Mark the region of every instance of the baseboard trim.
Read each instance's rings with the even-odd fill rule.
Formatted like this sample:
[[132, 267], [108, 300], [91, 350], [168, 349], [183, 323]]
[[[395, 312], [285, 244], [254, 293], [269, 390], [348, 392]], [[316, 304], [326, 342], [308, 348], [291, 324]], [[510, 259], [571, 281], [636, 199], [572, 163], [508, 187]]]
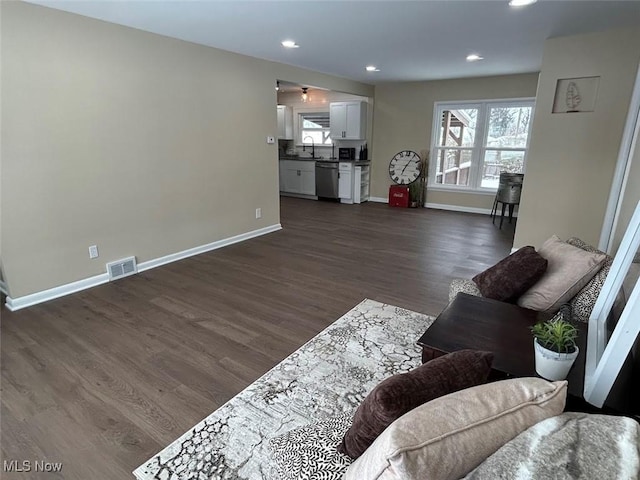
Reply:
[[425, 207], [427, 208], [459, 212], [480, 214], [489, 215], [491, 214], [491, 209], [472, 207], [463, 206], [457, 205], [444, 204], [434, 203], [426, 203]]
[[[16, 298], [12, 298], [7, 295], [5, 305], [10, 311], [14, 311], [48, 301], [106, 283], [110, 280], [107, 272], [98, 275], [35, 293]], [[196, 247], [154, 259], [138, 264], [138, 273], [199, 254], [214, 250], [260, 236], [283, 229], [279, 223], [273, 225]]]
[[214, 250], [237, 243], [253, 238], [277, 231], [282, 229], [280, 223], [273, 225], [217, 241], [204, 245], [196, 247], [172, 254], [168, 255], [144, 262], [138, 264], [138, 272], [142, 272], [154, 268], [199, 254]]
[[11, 311], [15, 311], [64, 296], [75, 293], [96, 286], [109, 282], [109, 277], [107, 273], [98, 275], [77, 281], [42, 291], [20, 297], [14, 298], [7, 296], [5, 303], [6, 307]]
[[370, 196], [369, 199], [369, 201], [377, 203], [388, 203], [388, 198], [384, 197], [376, 197]]

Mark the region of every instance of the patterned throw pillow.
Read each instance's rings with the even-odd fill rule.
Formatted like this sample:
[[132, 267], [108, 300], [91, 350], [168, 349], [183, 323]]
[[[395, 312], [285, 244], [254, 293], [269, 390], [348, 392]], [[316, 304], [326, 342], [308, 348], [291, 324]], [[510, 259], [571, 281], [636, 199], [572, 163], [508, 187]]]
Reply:
[[484, 383], [490, 374], [493, 357], [493, 353], [470, 350], [460, 350], [434, 359], [408, 372], [391, 376], [380, 383], [370, 392], [358, 408], [354, 416], [352, 425], [339, 447], [339, 451], [355, 459], [359, 457], [389, 425], [406, 413], [423, 404], [444, 395]]
[[[600, 271], [592, 278], [590, 282], [579, 291], [570, 302], [573, 313], [573, 318], [582, 322], [588, 322], [589, 318], [594, 306], [596, 300], [600, 293], [614, 259], [610, 256], [606, 254], [606, 258]], [[587, 252], [604, 254], [605, 253], [575, 237], [567, 239], [568, 244], [575, 246]]]
[[269, 443], [275, 465], [281, 480], [340, 480], [352, 461], [349, 457], [338, 452], [337, 447], [346, 432], [351, 425], [352, 414], [344, 414], [333, 418], [312, 423], [292, 430], [288, 432], [270, 439]]

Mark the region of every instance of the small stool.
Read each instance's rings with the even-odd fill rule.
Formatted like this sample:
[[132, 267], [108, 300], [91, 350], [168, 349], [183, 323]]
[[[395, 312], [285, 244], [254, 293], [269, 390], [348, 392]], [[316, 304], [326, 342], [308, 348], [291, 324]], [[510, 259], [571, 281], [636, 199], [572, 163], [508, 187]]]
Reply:
[[512, 223], [513, 214], [515, 206], [519, 205], [521, 194], [523, 178], [524, 174], [515, 174], [501, 171], [499, 184], [494, 201], [491, 213], [492, 219], [492, 223], [495, 224], [495, 217], [497, 213], [498, 203], [502, 204], [501, 212], [500, 229], [502, 228], [506, 207], [509, 206], [509, 223]]
[[499, 227], [501, 229], [503, 224], [504, 216], [507, 205], [509, 209], [509, 222], [511, 225], [514, 210], [515, 206], [520, 204], [518, 203], [503, 202], [496, 197], [492, 211], [492, 223], [495, 224], [495, 217], [497, 213], [498, 203], [502, 203], [501, 213], [501, 217]]

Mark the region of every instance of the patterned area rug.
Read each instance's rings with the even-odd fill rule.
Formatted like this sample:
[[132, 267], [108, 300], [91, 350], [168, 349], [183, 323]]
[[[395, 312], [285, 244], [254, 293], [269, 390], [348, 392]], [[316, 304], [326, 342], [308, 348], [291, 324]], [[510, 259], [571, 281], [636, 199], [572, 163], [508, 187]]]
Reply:
[[276, 479], [268, 443], [270, 438], [315, 421], [354, 411], [369, 391], [383, 379], [394, 374], [408, 371], [420, 364], [420, 348], [414, 343], [434, 321], [433, 317], [366, 299], [163, 450], [135, 470], [134, 475], [140, 480], [163, 479], [233, 480]]

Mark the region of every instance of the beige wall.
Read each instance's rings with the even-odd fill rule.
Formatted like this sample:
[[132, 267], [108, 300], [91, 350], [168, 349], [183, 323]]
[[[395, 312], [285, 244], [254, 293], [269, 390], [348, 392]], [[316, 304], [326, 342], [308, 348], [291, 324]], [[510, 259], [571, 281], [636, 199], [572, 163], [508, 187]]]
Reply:
[[[545, 45], [528, 161], [514, 246], [539, 245], [553, 233], [563, 238], [577, 236], [594, 245], [598, 243], [610, 188], [640, 55], [640, 29], [623, 29], [594, 34], [549, 39]], [[551, 114], [557, 79], [600, 75], [599, 88], [594, 112], [559, 114]]]
[[[103, 273], [106, 262], [132, 255], [142, 262], [279, 223], [277, 145], [266, 145], [265, 137], [276, 134], [275, 79], [281, 78], [372, 97], [372, 86], [184, 42], [21, 2], [2, 2], [2, 80], [1, 194], [2, 216], [2, 264], [11, 297], [15, 298]], [[97, 243], [101, 257], [90, 261], [86, 248]], [[255, 220], [255, 208], [262, 208], [262, 219]]]
[[[383, 84], [375, 87], [375, 109], [374, 113], [372, 179], [371, 196], [388, 198], [388, 188], [392, 183], [388, 174], [388, 164], [393, 155], [402, 150], [410, 149], [418, 152], [430, 148], [434, 102], [532, 97], [535, 97], [538, 73], [529, 74], [421, 82]], [[493, 203], [494, 195], [443, 192], [428, 189], [426, 202], [467, 207], [474, 209], [491, 209]]]

